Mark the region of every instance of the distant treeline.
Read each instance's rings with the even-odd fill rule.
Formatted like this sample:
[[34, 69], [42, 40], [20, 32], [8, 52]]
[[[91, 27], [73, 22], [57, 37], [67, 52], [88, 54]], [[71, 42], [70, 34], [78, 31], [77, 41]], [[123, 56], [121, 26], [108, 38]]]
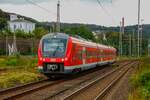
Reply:
[[[69, 23], [61, 23], [61, 32], [63, 32], [72, 36], [79, 36], [87, 40], [93, 41], [94, 42], [112, 46], [118, 49], [119, 51], [119, 32], [120, 28], [118, 27], [108, 27], [97, 25], [91, 24], [87, 24]], [[26, 33], [20, 30], [18, 30], [15, 32], [14, 33], [7, 29], [7, 22], [9, 19], [9, 14], [11, 13], [3, 12], [1, 9], [0, 11], [0, 37], [2, 37], [3, 42], [4, 42], [4, 38], [8, 37], [12, 37], [15, 34], [17, 38], [21, 38], [26, 40], [27, 41], [36, 40], [34, 39], [39, 39], [44, 35], [51, 32], [55, 32], [56, 30], [56, 22], [39, 22], [35, 20], [34, 19], [19, 15], [18, 16], [30, 21], [36, 23], [36, 28], [33, 32], [29, 33]], [[132, 47], [135, 47], [132, 49], [132, 53], [137, 54], [137, 25], [133, 25], [135, 26], [129, 26], [125, 27], [125, 33], [123, 36], [123, 55], [129, 55], [129, 46], [130, 48], [129, 39], [129, 35], [132, 35], [133, 31], [135, 34], [135, 38], [134, 36], [135, 42], [135, 44], [134, 45], [132, 40]], [[150, 25], [143, 25], [143, 37], [142, 50], [142, 54], [146, 54], [145, 55], [147, 54], [148, 47], [147, 49], [148, 43], [148, 39], [150, 36]], [[93, 31], [97, 33], [97, 38], [94, 36]], [[5, 44], [5, 43], [3, 43], [3, 47]], [[27, 43], [23, 43], [21, 44], [25, 44]], [[30, 48], [29, 52], [31, 50]], [[3, 48], [5, 48], [4, 46]], [[35, 48], [37, 48], [36, 46]], [[0, 51], [2, 51], [1, 49]], [[4, 49], [3, 51], [5, 51]], [[133, 41], [133, 38], [132, 39]], [[32, 40], [29, 40], [30, 39]]]

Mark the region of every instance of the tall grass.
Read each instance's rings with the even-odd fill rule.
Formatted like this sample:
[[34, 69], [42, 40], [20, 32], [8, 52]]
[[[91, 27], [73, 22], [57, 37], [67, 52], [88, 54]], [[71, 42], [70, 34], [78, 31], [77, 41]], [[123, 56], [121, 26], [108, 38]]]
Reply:
[[0, 60], [0, 69], [19, 69], [19, 68], [23, 69], [21, 68], [25, 69], [29, 69], [33, 68], [37, 66], [37, 58], [35, 57], [36, 58], [31, 57], [27, 56], [29, 57], [25, 56], [27, 57], [23, 56], [18, 56], [20, 57], [16, 56], [13, 56], [9, 57], [1, 57]]
[[[38, 72], [36, 68], [37, 66], [37, 58], [32, 57], [28, 56], [13, 56], [9, 57], [0, 57], [0, 70], [1, 70], [3, 71], [0, 71], [0, 88], [5, 88], [15, 86], [19, 84], [24, 84], [32, 81], [36, 81], [41, 79], [42, 77]], [[2, 69], [5, 69], [4, 72]]]
[[132, 93], [130, 94], [129, 99], [132, 100], [138, 100], [136, 99], [141, 100], [150, 100], [150, 58], [145, 58], [141, 59], [141, 64], [140, 64], [138, 69], [136, 73], [131, 77], [131, 82], [133, 86], [133, 88], [134, 88]]
[[41, 77], [37, 74], [36, 73], [32, 73], [27, 71], [13, 71], [15, 72], [4, 73], [0, 75], [0, 88], [5, 88], [14, 86], [20, 84], [24, 84], [29, 82], [34, 81], [40, 80]]

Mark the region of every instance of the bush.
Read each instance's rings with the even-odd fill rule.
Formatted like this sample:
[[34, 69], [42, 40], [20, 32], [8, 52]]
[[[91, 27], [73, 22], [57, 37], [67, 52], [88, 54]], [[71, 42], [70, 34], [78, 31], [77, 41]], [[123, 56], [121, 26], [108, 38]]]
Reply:
[[6, 63], [7, 66], [17, 66], [18, 64], [18, 60], [16, 59], [9, 59], [11, 60], [7, 60]]
[[148, 81], [149, 83], [150, 79], [150, 71], [145, 71], [147, 72], [143, 72], [139, 77], [139, 83], [143, 86], [147, 84]]
[[29, 67], [34, 68], [32, 67], [36, 67], [38, 60], [39, 59], [34, 59], [29, 62]]
[[4, 55], [6, 51], [4, 49], [0, 49], [0, 55]]
[[141, 88], [141, 90], [142, 94], [145, 99], [147, 100], [148, 97], [150, 100], [150, 71], [145, 71], [147, 72], [143, 72], [139, 77], [138, 83], [139, 81]]
[[35, 38], [41, 38], [43, 35], [48, 34], [48, 31], [45, 29], [41, 27], [37, 28], [33, 31], [33, 33]]
[[135, 94], [133, 93], [134, 95], [132, 97], [133, 99], [130, 100], [137, 100], [135, 99], [134, 99], [136, 96], [140, 98], [139, 100], [150, 100], [150, 67], [149, 58], [141, 60], [142, 62], [139, 67], [137, 73], [131, 77], [131, 81], [135, 89], [134, 90]]
[[18, 51], [15, 55], [17, 59], [20, 59], [20, 53]]

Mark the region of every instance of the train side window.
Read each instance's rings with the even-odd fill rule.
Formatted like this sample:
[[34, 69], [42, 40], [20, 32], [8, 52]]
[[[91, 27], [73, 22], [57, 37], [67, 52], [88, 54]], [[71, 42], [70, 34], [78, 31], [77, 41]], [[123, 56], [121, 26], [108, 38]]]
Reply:
[[74, 53], [75, 59], [82, 60], [82, 48], [78, 46], [79, 47], [76, 47], [75, 53], [76, 51], [75, 55]]
[[82, 60], [82, 51], [80, 47], [79, 54], [79, 59]]
[[88, 49], [86, 51], [86, 57], [89, 58]]
[[72, 54], [73, 52], [73, 57], [72, 58], [74, 62], [76, 59], [76, 52], [75, 47], [76, 49], [76, 44], [73, 43]]
[[101, 58], [101, 54], [99, 49], [98, 54], [98, 58]]
[[101, 58], [105, 57], [104, 56], [104, 54], [102, 53], [104, 53], [102, 49], [101, 51]]
[[89, 60], [90, 56], [90, 53], [88, 49], [87, 48], [86, 55]]

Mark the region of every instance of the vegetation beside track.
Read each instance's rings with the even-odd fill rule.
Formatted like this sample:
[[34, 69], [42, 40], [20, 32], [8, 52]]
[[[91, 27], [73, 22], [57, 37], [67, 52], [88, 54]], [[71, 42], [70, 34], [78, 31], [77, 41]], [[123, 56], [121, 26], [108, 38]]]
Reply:
[[117, 60], [120, 61], [131, 60], [135, 60], [139, 58], [125, 56], [121, 56], [123, 57], [118, 57]]
[[133, 86], [132, 93], [130, 93], [129, 98], [129, 100], [150, 100], [150, 58], [143, 58], [142, 57], [141, 62], [138, 68], [138, 69], [135, 74], [131, 77], [131, 82]]
[[33, 81], [37, 81], [43, 78], [42, 77], [38, 72], [37, 69], [37, 58], [35, 57], [26, 56], [22, 56], [16, 55], [18, 56], [6, 57], [0, 57], [0, 88], [6, 88], [22, 84], [28, 83]]
[[37, 57], [25, 56], [15, 55], [17, 56], [6, 57], [2, 56], [4, 57], [0, 57], [0, 70], [5, 70], [10, 69], [8, 70], [13, 69], [11, 70], [16, 69], [28, 69], [35, 68], [37, 65]]

